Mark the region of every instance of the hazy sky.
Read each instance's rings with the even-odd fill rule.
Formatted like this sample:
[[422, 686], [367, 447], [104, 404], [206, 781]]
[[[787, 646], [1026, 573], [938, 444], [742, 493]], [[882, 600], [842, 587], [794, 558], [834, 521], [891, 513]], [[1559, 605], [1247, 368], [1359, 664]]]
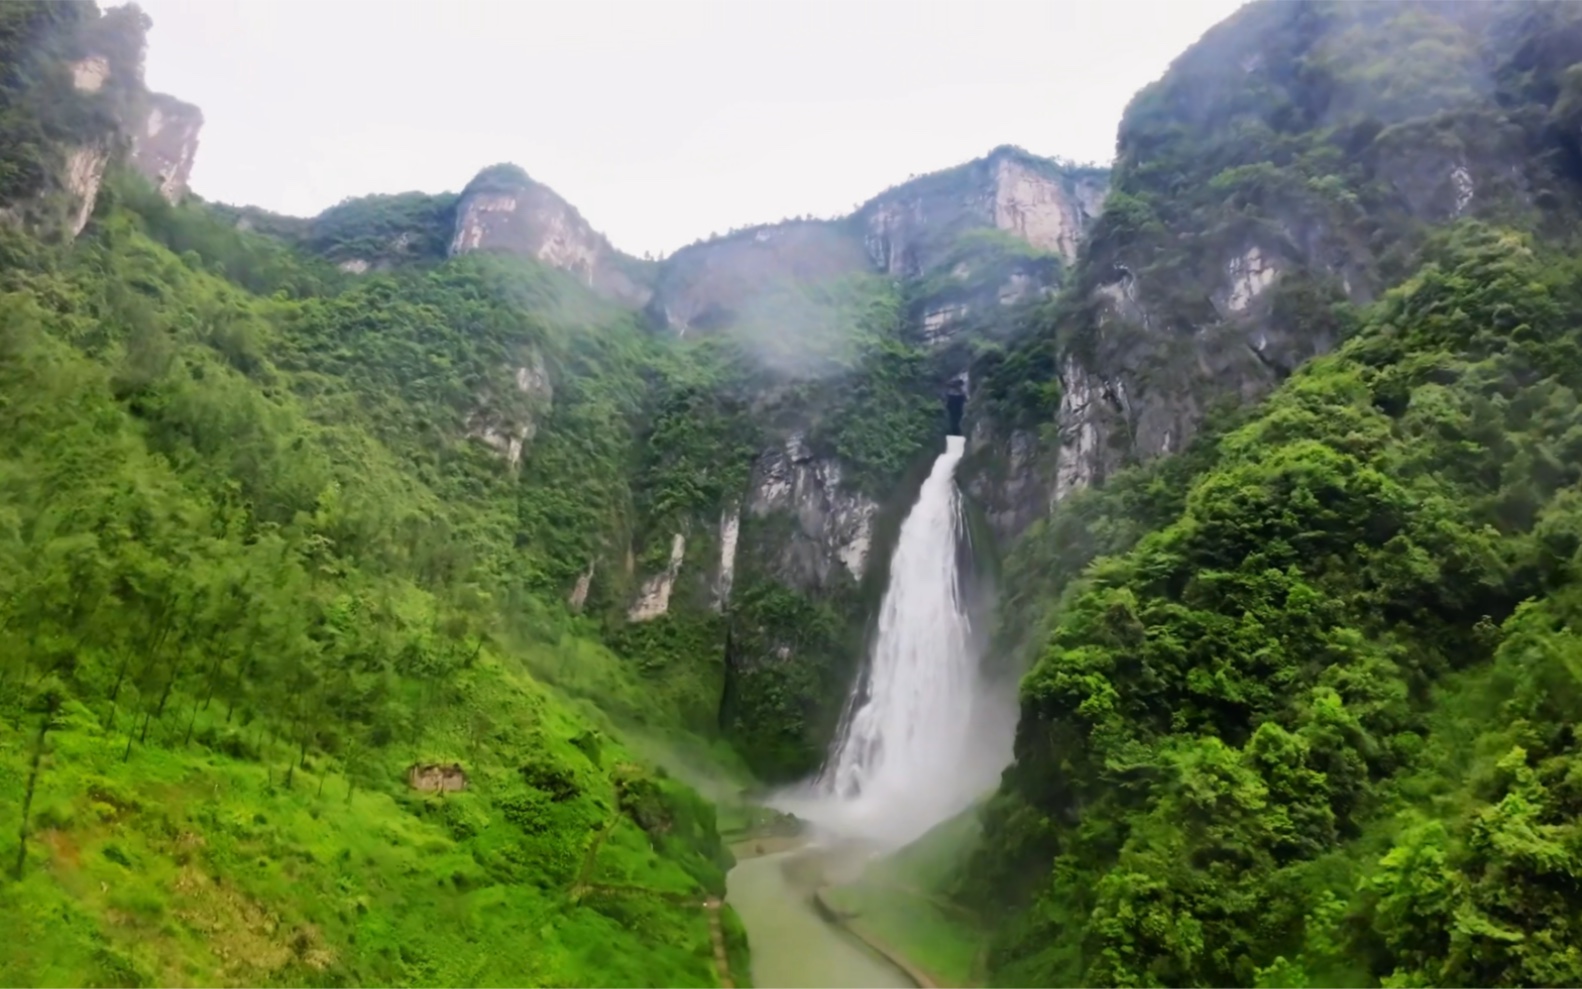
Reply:
[[1041, 0], [688, 0], [497, 0], [141, 0], [153, 21], [147, 67], [149, 85], [200, 105], [207, 117], [191, 185], [203, 197], [307, 216], [347, 197], [376, 192], [458, 190], [484, 165], [511, 160], [565, 197], [622, 250], [662, 254], [715, 231], [802, 214], [835, 215], [908, 176], [954, 165], [1004, 143], [1078, 160], [1108, 161], [1119, 116], [1132, 94], [1242, 0]]

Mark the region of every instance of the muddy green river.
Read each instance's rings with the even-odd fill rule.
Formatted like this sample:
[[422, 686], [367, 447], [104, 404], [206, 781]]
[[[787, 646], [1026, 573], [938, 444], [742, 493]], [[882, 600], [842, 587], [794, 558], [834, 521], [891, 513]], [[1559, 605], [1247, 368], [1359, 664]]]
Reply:
[[742, 860], [729, 872], [727, 899], [739, 915], [747, 931], [751, 948], [753, 984], [761, 989], [800, 987], [807, 989], [875, 989], [882, 987], [915, 987], [914, 981], [844, 930], [824, 920], [812, 904], [810, 887], [805, 880], [798, 882], [795, 869], [788, 869], [803, 852], [784, 851]]

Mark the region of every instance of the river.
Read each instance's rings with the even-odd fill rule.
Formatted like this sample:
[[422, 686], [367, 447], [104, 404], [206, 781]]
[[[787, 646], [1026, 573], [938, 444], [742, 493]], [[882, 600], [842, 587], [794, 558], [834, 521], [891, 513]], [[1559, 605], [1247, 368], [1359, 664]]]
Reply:
[[916, 984], [889, 962], [847, 932], [823, 919], [812, 904], [812, 884], [797, 875], [799, 859], [807, 853], [794, 850], [741, 859], [729, 874], [727, 900], [740, 917], [749, 934], [753, 984], [760, 987], [803, 987], [810, 989], [886, 989], [893, 986], [914, 989]]

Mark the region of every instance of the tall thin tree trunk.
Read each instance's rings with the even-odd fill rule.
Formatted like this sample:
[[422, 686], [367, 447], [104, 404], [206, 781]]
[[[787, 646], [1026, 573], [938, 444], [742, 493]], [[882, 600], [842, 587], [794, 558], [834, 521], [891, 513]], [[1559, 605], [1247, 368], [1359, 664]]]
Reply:
[[18, 853], [13, 872], [14, 879], [18, 880], [22, 878], [26, 857], [30, 810], [39, 775], [46, 738], [53, 717], [58, 707], [58, 700], [52, 694], [41, 717], [35, 739], [29, 774], [22, 806]]
[[[155, 619], [155, 623], [146, 637], [144, 647], [145, 654], [158, 646], [169, 610], [168, 606], [163, 601]], [[129, 646], [123, 650], [115, 682], [110, 695], [113, 710], [130, 664], [134, 650]]]
[[222, 665], [223, 655], [223, 650], [216, 650], [216, 656], [207, 674], [206, 693], [202, 703], [202, 709], [207, 710], [216, 690], [218, 673]]
[[171, 672], [163, 691], [155, 713], [156, 717], [162, 718], [163, 713], [174, 686], [179, 677], [184, 665], [178, 659]]
[[230, 725], [236, 706], [236, 702], [246, 678], [251, 672], [255, 662], [249, 650], [246, 660], [239, 665], [237, 672], [233, 691], [228, 705], [226, 723]]

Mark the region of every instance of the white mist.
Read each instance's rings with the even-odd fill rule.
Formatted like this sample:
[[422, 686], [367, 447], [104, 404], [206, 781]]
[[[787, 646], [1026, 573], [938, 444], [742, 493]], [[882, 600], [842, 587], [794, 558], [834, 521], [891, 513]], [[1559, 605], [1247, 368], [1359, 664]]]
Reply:
[[899, 533], [866, 677], [823, 771], [810, 787], [782, 795], [775, 805], [839, 836], [865, 840], [883, 848], [899, 848], [966, 808], [997, 782], [998, 773], [1010, 760], [1015, 706], [985, 689], [962, 593], [957, 550], [965, 532], [962, 505], [954, 474], [964, 451], [964, 437], [949, 436]]

